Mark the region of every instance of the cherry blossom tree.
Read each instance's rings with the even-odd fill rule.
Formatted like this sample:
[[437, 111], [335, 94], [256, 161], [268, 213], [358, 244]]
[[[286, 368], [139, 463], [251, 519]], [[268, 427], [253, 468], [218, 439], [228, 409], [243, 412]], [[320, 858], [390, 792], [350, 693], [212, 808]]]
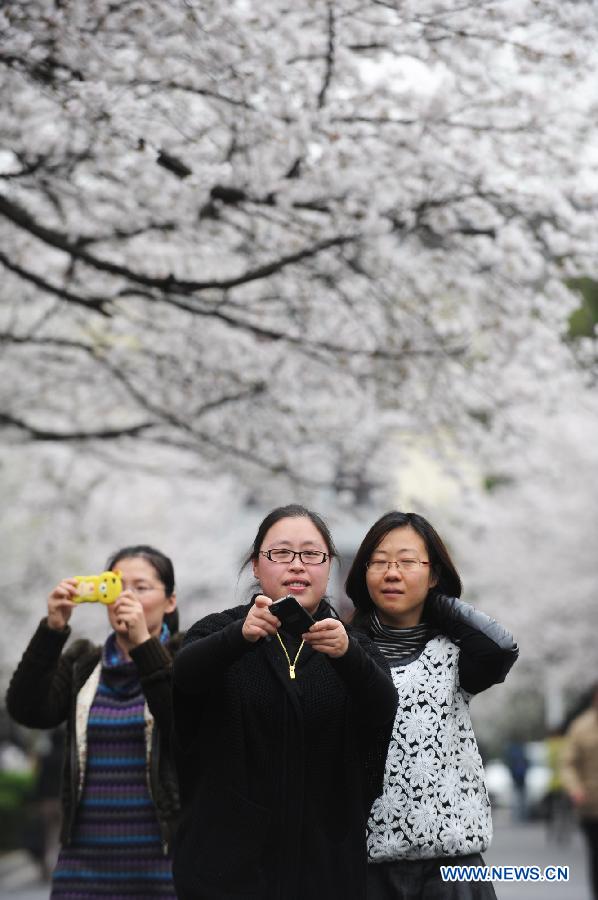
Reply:
[[568, 364], [560, 338], [576, 301], [564, 280], [590, 274], [595, 207], [591, 167], [595, 159], [590, 62], [597, 30], [591, 3], [547, 3], [329, 2], [234, 4], [34, 0], [4, 5], [1, 68], [7, 105], [2, 146], [2, 368], [0, 420], [6, 440], [69, 441], [79, 448], [117, 442], [127, 456], [137, 445], [171, 446], [193, 457], [199, 475], [225, 469], [295, 477], [314, 487], [336, 481], [358, 492], [390, 463], [384, 436], [399, 429], [404, 443], [428, 433], [480, 454], [513, 428], [509, 412], [521, 397], [546, 394], [545, 372]]
[[529, 406], [523, 427], [528, 437], [517, 453], [506, 457], [485, 491], [476, 490], [472, 472], [465, 473], [469, 484], [456, 502], [453, 497], [443, 504], [434, 499], [426, 510], [448, 540], [464, 581], [464, 598], [505, 624], [515, 634], [521, 654], [504, 685], [498, 685], [473, 704], [478, 731], [491, 742], [509, 735], [520, 740], [541, 739], [548, 729], [561, 725], [566, 716], [596, 680], [594, 637], [598, 624], [596, 593], [598, 563], [593, 547], [598, 520], [593, 486], [598, 480], [598, 458], [594, 450], [598, 439], [598, 405], [595, 394], [583, 391], [583, 384], [572, 382], [560, 405], [549, 414]]
[[[574, 285], [596, 277], [595, 11], [592, 3], [520, 0], [455, 4], [444, 0], [307, 0], [295, 4], [166, 0], [7, 0], [0, 11], [0, 75], [5, 103], [0, 151], [0, 422], [3, 444], [0, 475], [11, 514], [4, 523], [11, 629], [29, 630], [37, 613], [21, 604], [97, 553], [103, 558], [139, 525], [178, 560], [199, 559], [200, 576], [183, 560], [183, 583], [196, 604], [226, 605], [217, 580], [251, 530], [235, 528], [239, 512], [298, 496], [314, 501], [342, 527], [361, 507], [336, 509], [337, 499], [392, 506], [397, 472], [426, 444], [450, 472], [464, 460], [481, 480], [525, 483], [524, 453], [540, 432], [535, 426], [595, 378], [595, 337], [567, 341], [569, 317], [581, 301]], [[220, 505], [220, 527], [235, 537], [223, 558], [223, 533], [213, 526]], [[480, 579], [480, 591], [491, 610], [497, 598]], [[159, 525], [156, 499], [168, 508]], [[7, 640], [7, 666], [17, 644]], [[148, 480], [133, 484], [141, 465]]]

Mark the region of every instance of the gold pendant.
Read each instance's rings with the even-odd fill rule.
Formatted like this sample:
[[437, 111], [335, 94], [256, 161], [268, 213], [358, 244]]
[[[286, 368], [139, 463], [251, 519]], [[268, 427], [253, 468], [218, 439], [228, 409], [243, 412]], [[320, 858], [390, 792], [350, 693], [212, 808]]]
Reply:
[[294, 665], [290, 665], [289, 668], [290, 679], [294, 679], [296, 678], [295, 671], [295, 667]]

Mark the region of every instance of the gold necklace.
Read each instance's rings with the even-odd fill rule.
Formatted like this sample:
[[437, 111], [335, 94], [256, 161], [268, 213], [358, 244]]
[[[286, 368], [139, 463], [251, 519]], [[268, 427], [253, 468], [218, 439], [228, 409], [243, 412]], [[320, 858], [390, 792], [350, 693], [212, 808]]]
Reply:
[[286, 648], [278, 631], [277, 630], [276, 634], [288, 662], [289, 668], [289, 675], [290, 679], [296, 679], [295, 669], [298, 659], [305, 642], [303, 640], [292, 663], [290, 657]]

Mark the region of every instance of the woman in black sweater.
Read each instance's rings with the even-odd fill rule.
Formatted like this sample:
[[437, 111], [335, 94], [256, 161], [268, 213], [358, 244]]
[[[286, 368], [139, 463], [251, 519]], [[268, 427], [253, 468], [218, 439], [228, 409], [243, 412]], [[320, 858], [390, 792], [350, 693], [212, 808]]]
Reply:
[[[324, 597], [332, 558], [337, 555], [329, 531], [319, 516], [298, 505], [274, 509], [262, 522], [246, 563], [250, 562], [261, 589], [251, 603], [205, 617], [191, 628], [174, 666], [175, 751], [185, 808], [174, 854], [174, 878], [179, 900], [322, 900], [365, 899], [366, 854], [365, 826], [370, 805], [381, 790], [386, 751], [397, 700], [384, 660], [367, 637], [343, 626]], [[268, 609], [272, 602], [292, 593], [315, 620], [309, 631], [295, 638]]]

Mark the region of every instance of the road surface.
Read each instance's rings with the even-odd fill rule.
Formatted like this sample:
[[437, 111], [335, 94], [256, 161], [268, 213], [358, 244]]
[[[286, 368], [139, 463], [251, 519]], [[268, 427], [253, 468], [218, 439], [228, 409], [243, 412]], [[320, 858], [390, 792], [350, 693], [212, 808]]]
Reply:
[[[548, 866], [569, 866], [569, 879], [568, 883], [544, 882], [494, 882], [498, 900], [591, 900], [586, 871], [585, 844], [576, 828], [566, 844], [558, 844], [547, 840], [543, 825], [537, 823], [527, 824], [512, 824], [508, 813], [500, 810], [494, 814], [495, 834], [492, 846], [485, 856], [486, 865], [499, 866], [515, 866], [536, 865], [543, 869]], [[0, 900], [47, 900], [50, 886], [40, 882], [37, 869], [24, 850], [0, 856]]]

